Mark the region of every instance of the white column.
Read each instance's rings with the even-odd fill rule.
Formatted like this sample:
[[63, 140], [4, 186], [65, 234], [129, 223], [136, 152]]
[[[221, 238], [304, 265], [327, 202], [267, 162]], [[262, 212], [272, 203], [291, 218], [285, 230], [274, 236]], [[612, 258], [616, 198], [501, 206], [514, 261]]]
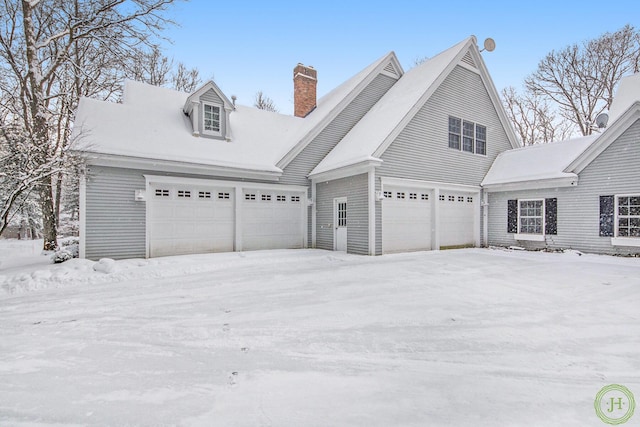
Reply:
[[368, 241], [369, 239], [368, 246], [369, 255], [375, 255], [376, 247], [376, 223], [375, 225], [376, 217], [375, 215], [376, 211], [375, 178], [375, 169], [371, 168], [368, 172], [368, 194], [369, 198], [368, 203]]

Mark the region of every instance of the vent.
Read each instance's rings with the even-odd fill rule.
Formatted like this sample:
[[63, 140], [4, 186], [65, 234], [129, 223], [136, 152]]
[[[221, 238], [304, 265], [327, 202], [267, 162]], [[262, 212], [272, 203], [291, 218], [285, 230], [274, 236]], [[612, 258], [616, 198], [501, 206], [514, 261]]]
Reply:
[[461, 61], [472, 67], [477, 68], [477, 67], [469, 51], [467, 51], [467, 52], [464, 56]]
[[387, 64], [383, 70], [385, 72], [395, 77], [398, 77], [398, 74], [395, 68], [391, 62]]

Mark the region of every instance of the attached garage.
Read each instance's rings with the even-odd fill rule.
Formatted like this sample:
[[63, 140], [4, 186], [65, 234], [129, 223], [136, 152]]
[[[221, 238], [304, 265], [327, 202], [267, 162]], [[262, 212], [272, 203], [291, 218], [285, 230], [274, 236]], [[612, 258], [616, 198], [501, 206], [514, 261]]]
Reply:
[[307, 211], [302, 209], [303, 199], [300, 193], [263, 189], [244, 189], [243, 193], [242, 208], [242, 250], [277, 249], [291, 249], [304, 247], [304, 230], [305, 224], [304, 215]]
[[431, 191], [400, 187], [385, 187], [382, 209], [382, 235], [383, 253], [389, 253], [409, 251], [428, 250], [432, 249], [432, 214], [433, 206]]
[[155, 184], [150, 187], [150, 197], [148, 197], [149, 251], [149, 257], [200, 253], [233, 251], [234, 245], [235, 222], [234, 217], [234, 188], [179, 185]]
[[306, 246], [305, 233], [306, 225], [306, 188], [261, 184], [245, 188], [247, 183], [181, 178], [147, 176], [147, 219], [148, 257], [245, 250], [302, 248]]
[[439, 186], [439, 183], [432, 183], [389, 178], [383, 178], [382, 205], [382, 253], [389, 253], [438, 249], [467, 246], [478, 246], [480, 241], [479, 203], [480, 193], [478, 189], [472, 187], [453, 185]]

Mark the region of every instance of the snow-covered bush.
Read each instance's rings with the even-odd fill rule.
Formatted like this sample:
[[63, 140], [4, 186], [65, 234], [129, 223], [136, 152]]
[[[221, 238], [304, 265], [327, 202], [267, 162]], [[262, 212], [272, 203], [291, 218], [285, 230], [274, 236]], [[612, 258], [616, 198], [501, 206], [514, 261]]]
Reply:
[[93, 266], [93, 270], [97, 272], [102, 272], [106, 274], [113, 273], [117, 269], [115, 260], [108, 258], [103, 258], [96, 262]]

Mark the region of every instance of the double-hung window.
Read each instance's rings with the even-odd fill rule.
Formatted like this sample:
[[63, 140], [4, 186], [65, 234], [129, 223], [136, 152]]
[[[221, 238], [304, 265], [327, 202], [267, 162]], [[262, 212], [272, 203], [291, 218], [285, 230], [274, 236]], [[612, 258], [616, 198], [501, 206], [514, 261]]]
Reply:
[[460, 118], [449, 116], [448, 120], [448, 144], [449, 148], [482, 155], [486, 155], [487, 132], [486, 127], [470, 121], [460, 119]]
[[544, 200], [540, 199], [538, 200], [519, 200], [519, 211], [518, 215], [519, 221], [518, 230], [519, 234], [533, 234], [542, 235], [544, 227]]
[[600, 196], [600, 236], [610, 236], [612, 239], [611, 243], [615, 246], [627, 246], [640, 247], [640, 194], [619, 194], [621, 195]]
[[220, 135], [221, 131], [221, 107], [217, 105], [205, 103], [203, 106], [203, 130], [205, 134]]
[[546, 199], [516, 199], [507, 201], [507, 228], [508, 233], [514, 233], [516, 240], [544, 241], [546, 236], [557, 234], [557, 198], [548, 198]]

